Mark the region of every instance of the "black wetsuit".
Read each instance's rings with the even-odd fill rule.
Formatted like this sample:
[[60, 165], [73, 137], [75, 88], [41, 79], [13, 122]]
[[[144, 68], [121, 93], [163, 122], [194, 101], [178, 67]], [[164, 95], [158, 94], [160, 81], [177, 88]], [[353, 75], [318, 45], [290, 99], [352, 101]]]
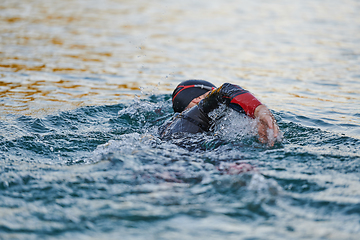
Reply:
[[254, 112], [257, 106], [258, 106], [262, 103], [254, 97], [251, 93], [239, 86], [228, 83], [224, 83], [222, 86], [214, 90], [204, 99], [197, 105], [188, 110], [186, 110], [174, 117], [170, 123], [166, 123], [160, 130], [160, 135], [162, 138], [171, 137], [173, 134], [185, 132], [190, 133], [196, 133], [209, 131], [210, 128], [213, 123], [208, 114], [212, 111], [220, 106], [220, 104], [224, 104], [241, 113], [244, 113], [251, 117], [254, 117]]

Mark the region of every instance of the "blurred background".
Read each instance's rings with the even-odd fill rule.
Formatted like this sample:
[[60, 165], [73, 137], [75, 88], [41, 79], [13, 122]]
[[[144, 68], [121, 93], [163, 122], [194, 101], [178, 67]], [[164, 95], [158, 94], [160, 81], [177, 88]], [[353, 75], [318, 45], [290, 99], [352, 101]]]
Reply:
[[[243, 1], [239, 0], [189, 1], [154, 0], [146, 1], [107, 0], [103, 1], [81, 0], [48, 1], [42, 0], [2, 0], [0, 4], [0, 109], [3, 120], [9, 114], [41, 116], [58, 111], [88, 105], [114, 104], [130, 100], [145, 93], [170, 93], [179, 82], [191, 78], [208, 80], [217, 85], [227, 81], [238, 84], [251, 91], [272, 109], [315, 119], [321, 122], [320, 127], [359, 137], [360, 113], [358, 105], [360, 101], [360, 19], [359, 15], [360, 3], [354, 0], [300, 1]], [[308, 126], [318, 126], [316, 122], [308, 121]]]

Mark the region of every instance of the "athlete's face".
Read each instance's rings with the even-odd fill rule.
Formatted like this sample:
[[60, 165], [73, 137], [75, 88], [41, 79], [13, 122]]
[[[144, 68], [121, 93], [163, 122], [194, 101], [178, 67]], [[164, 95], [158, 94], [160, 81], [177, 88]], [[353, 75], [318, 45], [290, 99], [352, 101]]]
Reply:
[[208, 92], [207, 92], [204, 94], [198, 97], [193, 99], [188, 105], [185, 109], [185, 110], [191, 108], [196, 105], [207, 96], [210, 92], [209, 90]]

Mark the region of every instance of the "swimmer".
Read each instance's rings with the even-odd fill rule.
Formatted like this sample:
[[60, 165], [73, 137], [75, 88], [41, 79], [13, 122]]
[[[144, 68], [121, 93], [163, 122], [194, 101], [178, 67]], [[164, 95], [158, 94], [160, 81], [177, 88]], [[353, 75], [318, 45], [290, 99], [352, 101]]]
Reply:
[[274, 117], [268, 108], [257, 99], [248, 91], [239, 86], [228, 83], [224, 83], [218, 88], [208, 81], [200, 80], [187, 80], [178, 85], [173, 92], [172, 97], [173, 109], [177, 115], [165, 126], [160, 131], [161, 137], [168, 137], [176, 133], [184, 132], [193, 133], [207, 132], [214, 121], [207, 115], [212, 111], [220, 106], [220, 104], [224, 104], [238, 112], [245, 114], [250, 117], [257, 120], [257, 126], [259, 141], [273, 146], [280, 133], [279, 128]]

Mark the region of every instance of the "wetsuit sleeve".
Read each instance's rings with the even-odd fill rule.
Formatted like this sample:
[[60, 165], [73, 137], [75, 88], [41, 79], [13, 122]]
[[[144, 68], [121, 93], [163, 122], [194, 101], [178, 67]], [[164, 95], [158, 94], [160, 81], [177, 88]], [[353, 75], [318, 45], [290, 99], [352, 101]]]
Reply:
[[198, 106], [194, 106], [194, 107], [179, 114], [169, 123], [159, 129], [159, 133], [162, 138], [168, 137], [176, 133], [181, 133], [185, 132], [190, 133], [196, 133], [205, 132], [209, 131], [210, 125], [210, 119], [207, 114], [203, 113]]
[[214, 90], [203, 100], [199, 103], [199, 107], [204, 113], [208, 113], [217, 108], [220, 104], [224, 103], [228, 106], [241, 113], [244, 113], [250, 117], [254, 118], [255, 108], [262, 104], [259, 100], [254, 97], [251, 93], [244, 89], [239, 86], [228, 83], [225, 83], [220, 87]]

